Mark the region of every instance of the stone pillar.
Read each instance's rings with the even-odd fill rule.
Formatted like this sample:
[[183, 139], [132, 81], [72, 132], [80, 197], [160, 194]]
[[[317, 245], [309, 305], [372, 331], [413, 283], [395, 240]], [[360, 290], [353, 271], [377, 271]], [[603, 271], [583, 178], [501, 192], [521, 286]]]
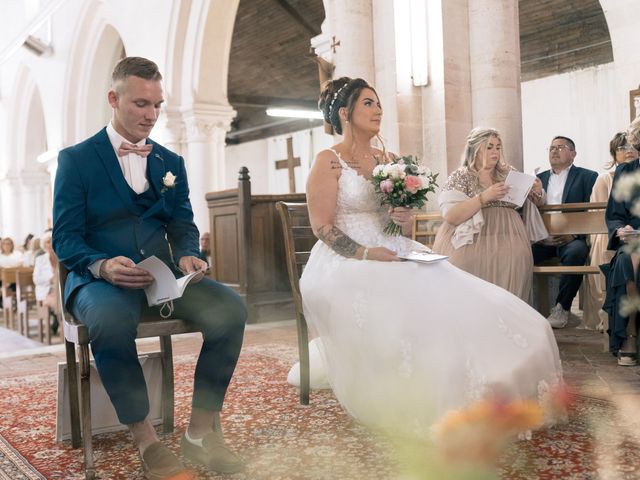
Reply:
[[0, 202], [3, 208], [0, 214], [2, 221], [0, 228], [0, 235], [12, 236], [16, 245], [21, 244], [27, 233], [40, 234], [50, 225], [51, 215], [51, 195], [50, 176], [45, 172], [38, 172], [26, 171], [17, 176], [11, 175], [4, 178], [0, 183], [1, 198]]
[[507, 161], [519, 170], [523, 169], [522, 146], [522, 119], [520, 77], [519, 21], [518, 2], [505, 2], [501, 0], [469, 0], [469, 56], [470, 62], [473, 126], [495, 127], [501, 132]]
[[[329, 46], [331, 50], [331, 58], [323, 57], [335, 65], [334, 78], [345, 76], [363, 78], [370, 82], [375, 83], [373, 22], [372, 0], [324, 0], [326, 19], [322, 26], [323, 35], [317, 36], [332, 40]], [[311, 45], [314, 45], [314, 38]]]
[[225, 135], [229, 131], [231, 121], [235, 115], [235, 111], [228, 105], [195, 104], [191, 107], [181, 109], [182, 114], [186, 129], [185, 159], [189, 181], [190, 191], [190, 196], [196, 224], [200, 231], [209, 231], [207, 206], [205, 196], [209, 192], [229, 188], [225, 183]]
[[179, 108], [173, 107], [168, 107], [162, 111], [156, 126], [158, 131], [158, 135], [162, 142], [163, 146], [180, 155], [184, 155], [185, 131], [185, 125]]

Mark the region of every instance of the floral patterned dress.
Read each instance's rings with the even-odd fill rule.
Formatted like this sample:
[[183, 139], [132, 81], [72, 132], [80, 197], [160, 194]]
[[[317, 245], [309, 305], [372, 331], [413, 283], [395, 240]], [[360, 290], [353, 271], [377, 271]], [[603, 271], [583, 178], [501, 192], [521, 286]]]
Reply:
[[[437, 233], [433, 248], [435, 252], [449, 256], [449, 261], [454, 265], [476, 276], [501, 287], [528, 302], [530, 301], [533, 260], [530, 242], [523, 221], [514, 204], [500, 201], [488, 202], [481, 210], [484, 222], [479, 233], [474, 236], [473, 242], [455, 249], [451, 241], [457, 227], [446, 222], [442, 224]], [[477, 178], [467, 167], [461, 167], [451, 174], [443, 188], [443, 191], [454, 190], [464, 193], [467, 197], [472, 198], [484, 190]]]

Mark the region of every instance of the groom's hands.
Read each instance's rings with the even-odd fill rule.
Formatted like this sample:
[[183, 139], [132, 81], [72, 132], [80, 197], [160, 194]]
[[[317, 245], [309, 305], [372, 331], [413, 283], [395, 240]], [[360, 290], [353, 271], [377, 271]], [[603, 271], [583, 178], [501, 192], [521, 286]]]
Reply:
[[196, 275], [190, 283], [195, 283], [199, 281], [203, 278], [204, 274], [208, 268], [208, 263], [194, 256], [184, 256], [179, 259], [178, 264], [179, 269], [185, 274], [189, 274], [195, 271], [201, 272], [201, 275]]
[[100, 267], [100, 277], [112, 284], [122, 288], [137, 289], [141, 289], [147, 287], [153, 282], [153, 278], [150, 273], [143, 269], [136, 267], [134, 262], [127, 257], [121, 256], [117, 256], [103, 261]]

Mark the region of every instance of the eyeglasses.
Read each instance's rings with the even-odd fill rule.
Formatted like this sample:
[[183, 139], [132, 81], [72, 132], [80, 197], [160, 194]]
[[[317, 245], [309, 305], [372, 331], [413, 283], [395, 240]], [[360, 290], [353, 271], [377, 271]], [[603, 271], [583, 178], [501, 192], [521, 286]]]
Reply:
[[636, 149], [631, 145], [623, 145], [625, 146], [620, 146], [616, 148], [616, 151], [620, 152], [635, 151]]
[[571, 148], [567, 145], [553, 145], [547, 148], [549, 152], [559, 151], [570, 150]]

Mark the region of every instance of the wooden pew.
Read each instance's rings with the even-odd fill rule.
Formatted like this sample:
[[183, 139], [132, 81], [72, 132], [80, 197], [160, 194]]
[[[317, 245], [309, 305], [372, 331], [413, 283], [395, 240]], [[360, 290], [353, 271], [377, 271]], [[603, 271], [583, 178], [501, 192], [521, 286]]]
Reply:
[[[594, 202], [592, 203], [581, 203], [550, 205], [545, 205], [539, 208], [544, 223], [550, 235], [577, 235], [608, 234], [605, 218], [606, 202]], [[560, 265], [559, 260], [553, 258], [550, 262], [546, 262], [542, 265], [534, 266], [533, 270], [539, 304], [538, 308], [541, 314], [547, 316], [550, 310], [548, 302], [548, 283], [545, 279], [544, 275], [560, 275], [564, 274], [579, 275], [596, 275], [601, 274], [598, 266], [585, 265], [581, 266], [566, 266]]]
[[295, 310], [286, 265], [284, 239], [280, 220], [276, 207], [276, 202], [306, 202], [306, 194], [252, 195], [249, 173], [245, 166], [239, 170], [238, 188], [208, 193], [206, 197], [209, 213], [210, 248], [212, 261], [211, 277], [237, 291], [246, 301], [250, 322], [291, 319], [295, 318]]

